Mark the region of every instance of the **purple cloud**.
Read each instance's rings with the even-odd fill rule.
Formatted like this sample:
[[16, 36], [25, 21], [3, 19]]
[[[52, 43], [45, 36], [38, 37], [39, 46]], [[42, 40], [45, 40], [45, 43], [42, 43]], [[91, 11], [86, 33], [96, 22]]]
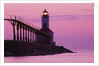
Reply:
[[[94, 19], [94, 15], [52, 15], [54, 16], [50, 16], [50, 21], [56, 21], [69, 20], [75, 20], [82, 19], [86, 20], [90, 19]], [[25, 16], [24, 19], [28, 20], [26, 21], [37, 22], [41, 22], [41, 18], [33, 18], [35, 19], [29, 18]]]
[[39, 19], [28, 19], [29, 21], [34, 22], [41, 22], [41, 19], [37, 18]]
[[55, 15], [53, 16], [52, 16], [50, 20], [53, 20], [51, 21], [55, 20], [59, 21], [60, 20], [71, 20], [84, 19], [93, 19], [94, 17], [94, 15]]
[[82, 11], [93, 11], [95, 10], [91, 10], [85, 9], [87, 10], [79, 10]]

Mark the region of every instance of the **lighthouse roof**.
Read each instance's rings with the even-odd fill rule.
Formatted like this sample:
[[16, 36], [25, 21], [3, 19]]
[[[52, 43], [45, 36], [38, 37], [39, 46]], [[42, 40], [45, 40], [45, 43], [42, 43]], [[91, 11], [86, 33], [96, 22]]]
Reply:
[[47, 32], [53, 32], [51, 29], [47, 28], [43, 28], [41, 29], [40, 30], [40, 31]]
[[48, 13], [48, 11], [46, 11], [46, 8], [43, 12], [44, 14], [44, 12]]

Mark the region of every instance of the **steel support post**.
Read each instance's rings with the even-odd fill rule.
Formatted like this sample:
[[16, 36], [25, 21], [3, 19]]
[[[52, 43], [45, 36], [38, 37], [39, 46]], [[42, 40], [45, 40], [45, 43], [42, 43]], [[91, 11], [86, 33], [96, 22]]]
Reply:
[[15, 22], [13, 20], [13, 40], [16, 40], [15, 29]]
[[23, 26], [23, 42], [24, 40], [24, 24]]
[[29, 41], [29, 26], [28, 28], [28, 43]]
[[27, 28], [26, 26], [25, 33], [26, 41], [27, 43]]
[[19, 42], [19, 23], [17, 23], [17, 39]]
[[20, 23], [20, 41], [22, 41], [22, 31], [21, 28], [22, 30], [22, 25]]

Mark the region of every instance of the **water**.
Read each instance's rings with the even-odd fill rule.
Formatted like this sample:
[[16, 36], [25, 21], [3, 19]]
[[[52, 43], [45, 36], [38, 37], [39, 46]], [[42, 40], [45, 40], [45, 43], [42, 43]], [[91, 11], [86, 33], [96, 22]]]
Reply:
[[7, 63], [94, 63], [94, 52], [92, 51], [77, 51], [77, 53], [69, 53], [57, 54], [53, 55], [39, 56], [27, 56], [13, 57], [4, 57], [4, 62]]

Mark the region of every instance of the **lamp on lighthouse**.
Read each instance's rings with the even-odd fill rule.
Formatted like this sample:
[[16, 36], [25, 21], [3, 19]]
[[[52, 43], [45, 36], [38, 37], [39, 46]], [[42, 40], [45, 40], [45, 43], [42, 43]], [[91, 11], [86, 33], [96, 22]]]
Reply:
[[48, 11], [47, 13], [46, 8], [43, 12], [43, 16], [48, 16]]
[[43, 15], [47, 15], [49, 13], [44, 12]]

